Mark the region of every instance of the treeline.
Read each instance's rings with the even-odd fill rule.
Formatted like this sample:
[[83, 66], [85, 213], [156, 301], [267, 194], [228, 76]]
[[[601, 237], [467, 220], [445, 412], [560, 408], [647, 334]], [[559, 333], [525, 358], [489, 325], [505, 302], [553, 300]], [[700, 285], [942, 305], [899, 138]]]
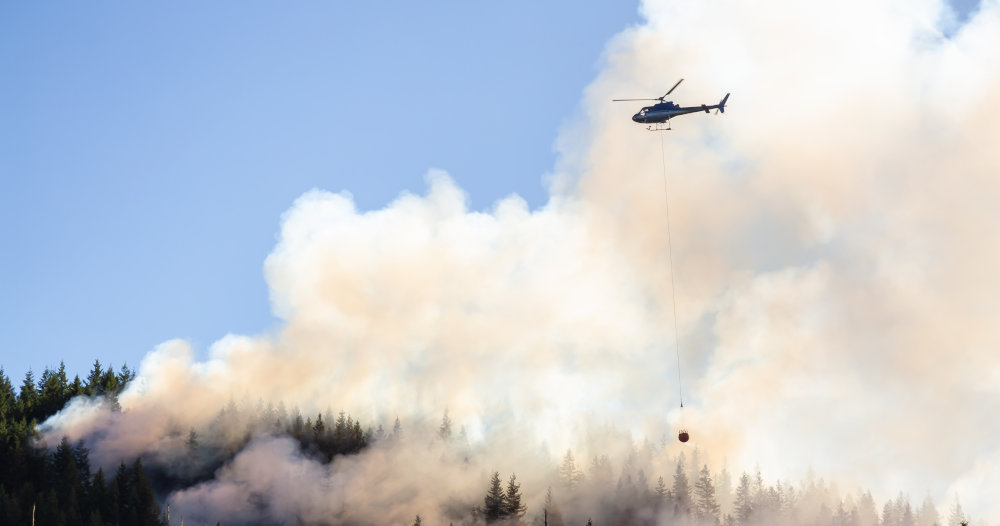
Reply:
[[76, 396], [105, 397], [113, 411], [120, 411], [118, 397], [136, 373], [124, 365], [118, 370], [95, 361], [92, 369], [84, 381], [77, 375], [70, 381], [63, 362], [54, 370], [47, 367], [37, 381], [32, 370], [27, 372], [18, 391], [0, 366], [0, 524], [95, 525], [159, 525], [168, 523], [166, 512], [162, 511], [157, 498], [209, 479], [217, 469], [229, 461], [257, 434], [287, 435], [297, 440], [302, 451], [312, 458], [328, 463], [337, 456], [357, 453], [377, 440], [396, 439], [402, 434], [398, 418], [391, 433], [387, 434], [381, 427], [363, 429], [361, 423], [342, 411], [335, 417], [330, 410], [305, 419], [297, 408], [288, 412], [283, 405], [257, 403], [252, 409], [230, 402], [200, 435], [192, 428], [184, 438], [188, 453], [181, 459], [160, 459], [151, 451], [151, 462], [144, 466], [141, 458], [123, 460], [111, 478], [100, 468], [92, 472], [88, 449], [82, 441], [72, 445], [65, 437], [55, 449], [46, 448], [39, 439], [38, 424], [55, 414]]
[[[635, 448], [625, 461], [619, 475], [615, 477], [609, 458], [605, 455], [595, 456], [586, 472], [578, 466], [572, 451], [567, 451], [556, 471], [557, 486], [548, 488], [542, 509], [529, 513], [531, 521], [523, 520], [524, 510], [517, 514], [503, 511], [507, 494], [516, 494], [517, 503], [521, 500], [519, 486], [509, 486], [507, 492], [498, 492], [498, 477], [495, 473], [484, 496], [485, 506], [476, 509], [479, 518], [487, 523], [518, 524], [543, 524], [547, 526], [566, 526], [578, 524], [651, 526], [661, 524], [674, 524], [704, 526], [766, 526], [774, 525], [841, 526], [966, 526], [971, 522], [956, 498], [943, 521], [930, 496], [925, 497], [919, 507], [914, 507], [907, 496], [902, 493], [878, 507], [869, 490], [841, 496], [833, 485], [825, 483], [823, 479], [806, 481], [796, 485], [779, 481], [772, 485], [766, 484], [759, 470], [752, 474], [742, 472], [735, 484], [726, 469], [713, 474], [704, 463], [699, 469], [699, 451], [695, 449], [690, 461], [684, 453], [666, 463], [674, 465], [668, 482], [660, 475], [653, 482], [643, 467], [660, 465], [666, 448], [647, 445], [643, 448]], [[485, 513], [499, 497], [499, 512]]]
[[[390, 431], [365, 426], [344, 412], [334, 415], [331, 410], [304, 417], [296, 407], [288, 411], [283, 404], [231, 402], [212, 421], [196, 429], [172, 428], [167, 439], [185, 445], [178, 459], [175, 447], [167, 458], [149, 450], [142, 458], [122, 459], [114, 473], [92, 468], [87, 445], [63, 439], [54, 449], [42, 446], [35, 426], [60, 410], [74, 395], [104, 396], [117, 411], [117, 397], [136, 374], [125, 366], [117, 370], [96, 363], [85, 381], [68, 379], [62, 363], [57, 370], [46, 369], [38, 380], [28, 371], [18, 393], [0, 367], [0, 524], [93, 525], [164, 525], [170, 521], [160, 503], [169, 494], [211, 479], [218, 469], [233, 459], [255, 436], [266, 434], [293, 437], [306, 456], [327, 464], [340, 455], [355, 454], [377, 442], [405, 442], [398, 418]], [[902, 494], [878, 506], [869, 491], [843, 495], [819, 478], [794, 485], [784, 481], [766, 485], [760, 471], [733, 476], [725, 470], [712, 472], [697, 447], [672, 458], [668, 442], [634, 444], [624, 436], [626, 453], [613, 464], [608, 455], [598, 455], [581, 465], [569, 450], [554, 467], [545, 486], [523, 490], [530, 497], [545, 492], [544, 503], [529, 510], [520, 484], [513, 473], [504, 483], [498, 471], [493, 472], [476, 502], [465, 502], [453, 517], [455, 524], [511, 524], [557, 526], [612, 525], [749, 526], [780, 525], [833, 526], [959, 526], [968, 520], [956, 499], [943, 521], [929, 496], [917, 508]], [[446, 412], [435, 435], [442, 441], [464, 449], [463, 455], [472, 455], [463, 430], [453, 440], [452, 423]]]
[[55, 370], [46, 368], [37, 382], [32, 371], [27, 372], [16, 396], [10, 379], [0, 367], [0, 524], [91, 525], [95, 526], [131, 524], [145, 526], [166, 524], [141, 461], [137, 458], [129, 467], [123, 462], [109, 481], [101, 468], [92, 474], [88, 452], [82, 442], [72, 446], [66, 438], [53, 450], [39, 446], [37, 424], [60, 410], [72, 398], [79, 395], [106, 396], [115, 406], [118, 395], [136, 374], [125, 365], [116, 372], [113, 367], [103, 368], [99, 361], [95, 361], [93, 369], [84, 382], [77, 376], [69, 382], [63, 363]]

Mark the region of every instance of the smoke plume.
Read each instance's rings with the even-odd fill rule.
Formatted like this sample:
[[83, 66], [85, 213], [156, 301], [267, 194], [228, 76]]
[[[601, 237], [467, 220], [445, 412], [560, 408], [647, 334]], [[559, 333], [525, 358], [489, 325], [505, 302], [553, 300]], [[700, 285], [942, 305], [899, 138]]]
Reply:
[[[430, 439], [380, 445], [324, 466], [296, 449], [290, 439], [259, 435], [207, 481], [168, 496], [174, 515], [238, 521], [284, 520], [402, 523], [418, 513], [435, 523], [452, 519], [480, 496], [492, 471], [516, 472], [531, 506], [537, 509], [567, 448], [584, 460], [607, 452], [621, 467], [626, 456], [610, 437], [657, 440], [684, 424], [693, 442], [666, 447], [669, 456], [697, 445], [712, 469], [749, 470], [758, 463], [770, 478], [800, 479], [811, 470], [844, 488], [869, 487], [879, 500], [903, 491], [945, 505], [958, 495], [972, 516], [998, 521], [1000, 409], [1000, 301], [1000, 213], [1000, 2], [986, 0], [963, 26], [942, 1], [848, 0], [837, 3], [647, 1], [640, 7], [646, 22], [621, 32], [606, 47], [601, 73], [583, 92], [579, 115], [560, 132], [549, 203], [535, 211], [514, 195], [483, 211], [469, 210], [464, 192], [443, 172], [431, 171], [425, 195], [403, 195], [380, 210], [358, 211], [347, 192], [308, 191], [283, 215], [280, 240], [264, 265], [274, 311], [284, 322], [274, 334], [223, 336], [199, 362], [185, 341], [169, 341], [149, 352], [115, 413], [98, 401], [79, 399], [43, 425], [48, 440], [85, 438], [98, 462], [114, 464], [132, 454], [159, 455], [165, 464], [184, 451], [175, 429], [207, 431], [227, 403], [262, 400], [301, 408], [304, 414], [343, 409], [367, 424], [391, 426], [397, 415], [414, 436], [432, 435], [443, 410], [464, 430], [466, 444], [457, 450]], [[696, 114], [676, 119], [670, 132], [650, 133], [628, 120], [636, 109], [611, 98], [657, 96], [682, 76], [687, 80], [671, 95], [682, 105], [712, 104], [732, 92], [725, 115]], [[669, 204], [674, 288], [670, 274], [665, 197]], [[651, 461], [657, 475], [670, 478], [674, 463]], [[681, 370], [674, 355], [674, 294]], [[679, 409], [679, 371], [686, 406]]]

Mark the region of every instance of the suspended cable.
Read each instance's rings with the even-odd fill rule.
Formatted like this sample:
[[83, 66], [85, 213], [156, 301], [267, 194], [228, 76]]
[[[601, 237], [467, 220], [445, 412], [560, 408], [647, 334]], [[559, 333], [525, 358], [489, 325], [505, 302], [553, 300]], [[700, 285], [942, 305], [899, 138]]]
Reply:
[[677, 315], [674, 272], [672, 258], [672, 245], [670, 225], [669, 204], [667, 185], [666, 167], [663, 140], [663, 134], [659, 134], [660, 136], [661, 155], [665, 206], [667, 225], [667, 240], [669, 271], [671, 284], [672, 314], [674, 329], [675, 348], [677, 363], [678, 389], [680, 402], [680, 407], [683, 408], [683, 394], [681, 378], [681, 369], [677, 319]]

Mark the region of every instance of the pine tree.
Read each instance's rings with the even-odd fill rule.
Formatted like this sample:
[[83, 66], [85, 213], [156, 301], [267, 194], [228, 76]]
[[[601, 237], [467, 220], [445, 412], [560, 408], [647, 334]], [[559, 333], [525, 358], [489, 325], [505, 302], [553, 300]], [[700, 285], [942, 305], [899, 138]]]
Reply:
[[884, 526], [899, 526], [898, 517], [896, 513], [895, 503], [891, 500], [888, 500], [883, 507], [881, 524]]
[[699, 474], [699, 478], [695, 485], [695, 504], [697, 516], [703, 519], [708, 519], [719, 520], [720, 508], [715, 496], [715, 490], [707, 465], [704, 465]]
[[320, 446], [321, 450], [325, 432], [325, 426], [323, 421], [322, 414], [318, 413], [317, 420], [315, 424], [312, 427], [313, 442]]
[[559, 468], [559, 479], [565, 486], [571, 489], [575, 487], [580, 481], [582, 476], [576, 466], [574, 457], [571, 450], [567, 450], [562, 463]]
[[367, 444], [364, 432], [359, 421], [355, 421], [350, 435], [351, 439], [351, 453], [355, 453], [364, 448]]
[[489, 523], [503, 518], [504, 504], [504, 494], [500, 479], [499, 472], [494, 472], [491, 478], [487, 492], [484, 501], [484, 506], [481, 511], [483, 518]]
[[691, 507], [691, 491], [687, 476], [685, 472], [684, 459], [683, 455], [681, 455], [675, 470], [673, 486], [672, 490], [676, 504], [682, 513], [688, 513]]
[[132, 469], [132, 491], [130, 495], [130, 505], [134, 506], [133, 515], [138, 520], [134, 523], [138, 526], [160, 526], [160, 509], [153, 492], [151, 484], [146, 474], [142, 465], [141, 458], [137, 458]]
[[662, 476], [658, 477], [658, 478], [656, 487], [654, 491], [657, 501], [657, 502], [661, 503], [665, 502], [668, 491], [664, 480]]
[[92, 396], [103, 394], [103, 385], [102, 381], [103, 371], [102, 366], [99, 360], [95, 359], [93, 367], [91, 371], [88, 375], [84, 389], [85, 394]]
[[422, 522], [422, 520], [419, 514], [417, 514], [414, 521], [413, 526], [421, 526]]
[[101, 518], [105, 517], [112, 518], [115, 505], [113, 501], [111, 493], [109, 492], [103, 469], [99, 468], [92, 481], [89, 500], [92, 508]]
[[449, 418], [447, 409], [446, 411], [445, 409], [441, 423], [439, 427], [438, 434], [439, 438], [446, 441], [450, 439], [452, 434], [452, 420]]
[[121, 391], [128, 383], [134, 379], [136, 375], [134, 371], [128, 368], [127, 364], [123, 363], [123, 364], [117, 376], [119, 386]]
[[727, 514], [731, 512], [733, 496], [732, 480], [727, 468], [723, 467], [722, 471], [718, 475], [716, 479], [716, 492], [717, 498], [720, 504], [720, 514]]
[[961, 506], [957, 494], [950, 511], [948, 521], [948, 526], [960, 526], [968, 520]]
[[869, 491], [867, 491], [860, 495], [858, 501], [858, 508], [859, 518], [861, 526], [879, 526], [878, 512], [877, 511], [874, 499]]
[[896, 508], [898, 516], [897, 523], [900, 526], [916, 526], [915, 517], [910, 503], [908, 497], [900, 493], [896, 501]]
[[15, 412], [17, 408], [16, 399], [10, 379], [6, 375], [3, 368], [0, 366], [0, 422], [14, 419]]
[[518, 520], [523, 517], [526, 512], [526, 507], [522, 502], [522, 496], [520, 490], [520, 486], [516, 480], [516, 475], [512, 474], [508, 482], [506, 490], [503, 496], [503, 500], [502, 513], [504, 517]]
[[925, 498], [918, 512], [917, 511], [916, 522], [917, 526], [934, 526], [939, 524], [940, 518], [937, 510], [929, 494]]
[[734, 505], [737, 522], [742, 525], [747, 524], [753, 511], [751, 487], [751, 482], [748, 474], [745, 472], [741, 475], [739, 484], [736, 491], [736, 497]]
[[36, 410], [39, 399], [38, 393], [35, 387], [35, 383], [33, 373], [30, 368], [26, 374], [21, 386], [17, 402], [19, 414], [28, 422], [36, 417]]

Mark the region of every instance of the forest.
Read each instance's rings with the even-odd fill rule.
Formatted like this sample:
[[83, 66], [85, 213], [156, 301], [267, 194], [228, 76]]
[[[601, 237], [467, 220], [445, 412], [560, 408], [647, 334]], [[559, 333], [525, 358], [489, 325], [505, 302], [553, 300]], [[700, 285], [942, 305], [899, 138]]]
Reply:
[[[388, 432], [381, 426], [366, 426], [342, 411], [335, 416], [329, 411], [304, 418], [298, 409], [287, 410], [283, 404], [231, 402], [220, 410], [212, 423], [201, 429], [173, 427], [170, 432], [185, 444], [183, 455], [166, 460], [152, 450], [132, 458], [122, 458], [111, 472], [92, 464], [86, 441], [71, 443], [65, 436], [56, 446], [46, 446], [39, 433], [39, 425], [77, 396], [104, 398], [113, 411], [122, 411], [116, 400], [136, 374], [125, 365], [116, 371], [96, 361], [86, 379], [68, 380], [64, 365], [44, 371], [37, 380], [29, 370], [17, 391], [0, 367], [0, 525], [163, 525], [180, 523], [166, 504], [170, 494], [211, 480], [258, 436], [292, 439], [301, 454], [315, 463], [329, 467], [335, 459], [361, 454], [373, 446], [392, 448], [419, 437], [405, 435], [398, 417]], [[903, 492], [879, 506], [868, 490], [842, 494], [834, 485], [815, 478], [794, 484], [783, 480], [768, 485], [759, 469], [733, 477], [726, 468], [713, 473], [698, 447], [671, 457], [665, 436], [658, 442], [629, 443], [620, 459], [600, 453], [587, 462], [578, 461], [571, 449], [546, 471], [548, 484], [524, 488], [517, 474], [497, 465], [482, 482], [478, 498], [448, 502], [447, 511], [412, 509], [412, 524], [431, 524], [425, 516], [445, 517], [449, 524], [636, 525], [762, 526], [774, 524], [828, 526], [958, 526], [969, 521], [957, 499], [943, 518], [929, 495], [915, 507]], [[345, 513], [318, 518], [301, 514], [278, 518], [271, 512], [256, 518], [215, 516], [212, 521], [219, 524], [362, 524]], [[430, 439], [473, 456], [464, 429], [456, 433], [446, 411]]]

